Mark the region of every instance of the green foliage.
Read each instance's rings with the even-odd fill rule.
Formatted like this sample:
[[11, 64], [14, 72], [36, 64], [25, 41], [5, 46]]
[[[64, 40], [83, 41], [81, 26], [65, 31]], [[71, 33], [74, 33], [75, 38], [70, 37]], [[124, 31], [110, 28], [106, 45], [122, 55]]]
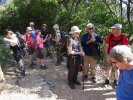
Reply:
[[[90, 22], [94, 23], [97, 32], [105, 38], [106, 34], [110, 33], [110, 28], [113, 24], [118, 23], [122, 23], [123, 25], [123, 32], [131, 36], [133, 31], [133, 22], [129, 22], [126, 18], [122, 18], [119, 13], [121, 12], [117, 9], [121, 7], [120, 6], [118, 2], [114, 0], [65, 0], [13, 0], [13, 2], [8, 5], [8, 6], [1, 10], [0, 11], [0, 32], [1, 36], [4, 30], [9, 26], [14, 31], [20, 30], [19, 31], [24, 33], [30, 21], [31, 21], [35, 22], [36, 28], [41, 28], [42, 23], [46, 23], [51, 30], [53, 29], [53, 25], [56, 23], [60, 25], [61, 29], [67, 33], [70, 31], [71, 26], [75, 25], [79, 26], [79, 27], [82, 31], [81, 35], [85, 33], [86, 29], [85, 29], [88, 22]], [[0, 44], [0, 60], [2, 61], [4, 54], [6, 58], [6, 50], [7, 49], [3, 48], [3, 44]]]
[[2, 38], [0, 36], [0, 65], [1, 65], [9, 59], [10, 59], [10, 53], [9, 49], [7, 49], [4, 43]]

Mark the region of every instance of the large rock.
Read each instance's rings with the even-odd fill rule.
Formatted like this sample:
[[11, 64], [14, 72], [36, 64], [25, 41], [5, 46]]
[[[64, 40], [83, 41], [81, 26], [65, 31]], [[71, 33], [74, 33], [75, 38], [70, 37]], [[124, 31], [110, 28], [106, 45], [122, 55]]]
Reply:
[[0, 67], [0, 82], [5, 80], [3, 72], [1, 68], [1, 65]]

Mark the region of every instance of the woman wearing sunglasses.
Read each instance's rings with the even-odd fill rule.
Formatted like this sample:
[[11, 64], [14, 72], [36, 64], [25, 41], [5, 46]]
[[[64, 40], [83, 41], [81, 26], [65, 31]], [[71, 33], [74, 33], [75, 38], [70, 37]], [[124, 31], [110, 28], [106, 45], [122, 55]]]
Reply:
[[109, 54], [110, 58], [111, 63], [112, 61], [113, 66], [117, 66], [120, 70], [120, 74], [117, 87], [116, 90], [116, 94], [117, 100], [133, 100], [133, 54], [131, 50], [132, 49], [125, 45], [119, 45], [114, 47], [113, 47], [110, 52]]

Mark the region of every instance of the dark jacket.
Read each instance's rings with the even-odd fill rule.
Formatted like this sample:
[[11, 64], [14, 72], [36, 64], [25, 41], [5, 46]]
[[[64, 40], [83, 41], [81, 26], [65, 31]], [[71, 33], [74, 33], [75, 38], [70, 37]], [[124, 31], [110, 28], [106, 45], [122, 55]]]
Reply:
[[81, 40], [81, 44], [85, 53], [85, 55], [92, 56], [93, 56], [94, 47], [99, 46], [99, 43], [101, 43], [102, 45], [103, 41], [103, 40], [99, 34], [96, 34], [95, 39], [96, 37], [96, 41], [87, 45], [86, 42], [92, 38], [91, 34], [86, 33], [86, 34], [83, 35]]

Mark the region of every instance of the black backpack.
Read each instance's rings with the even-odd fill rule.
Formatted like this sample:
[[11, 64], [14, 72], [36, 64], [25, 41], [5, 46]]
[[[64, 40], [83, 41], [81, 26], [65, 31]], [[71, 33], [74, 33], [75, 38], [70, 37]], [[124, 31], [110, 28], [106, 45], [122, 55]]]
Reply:
[[96, 43], [95, 41], [92, 45], [92, 56], [98, 59], [100, 59], [101, 55], [101, 49], [99, 43], [103, 44], [101, 43], [103, 43], [103, 39], [98, 35], [96, 37]]
[[97, 42], [93, 44], [92, 49], [92, 56], [98, 59], [99, 59], [101, 55], [100, 56], [101, 52], [100, 47], [98, 43]]
[[67, 56], [67, 46], [68, 40], [70, 37], [66, 35], [63, 37], [63, 39], [60, 46], [60, 54], [65, 57]]
[[61, 37], [60, 42], [62, 43], [66, 42], [66, 38], [65, 33], [66, 32], [60, 31]]

